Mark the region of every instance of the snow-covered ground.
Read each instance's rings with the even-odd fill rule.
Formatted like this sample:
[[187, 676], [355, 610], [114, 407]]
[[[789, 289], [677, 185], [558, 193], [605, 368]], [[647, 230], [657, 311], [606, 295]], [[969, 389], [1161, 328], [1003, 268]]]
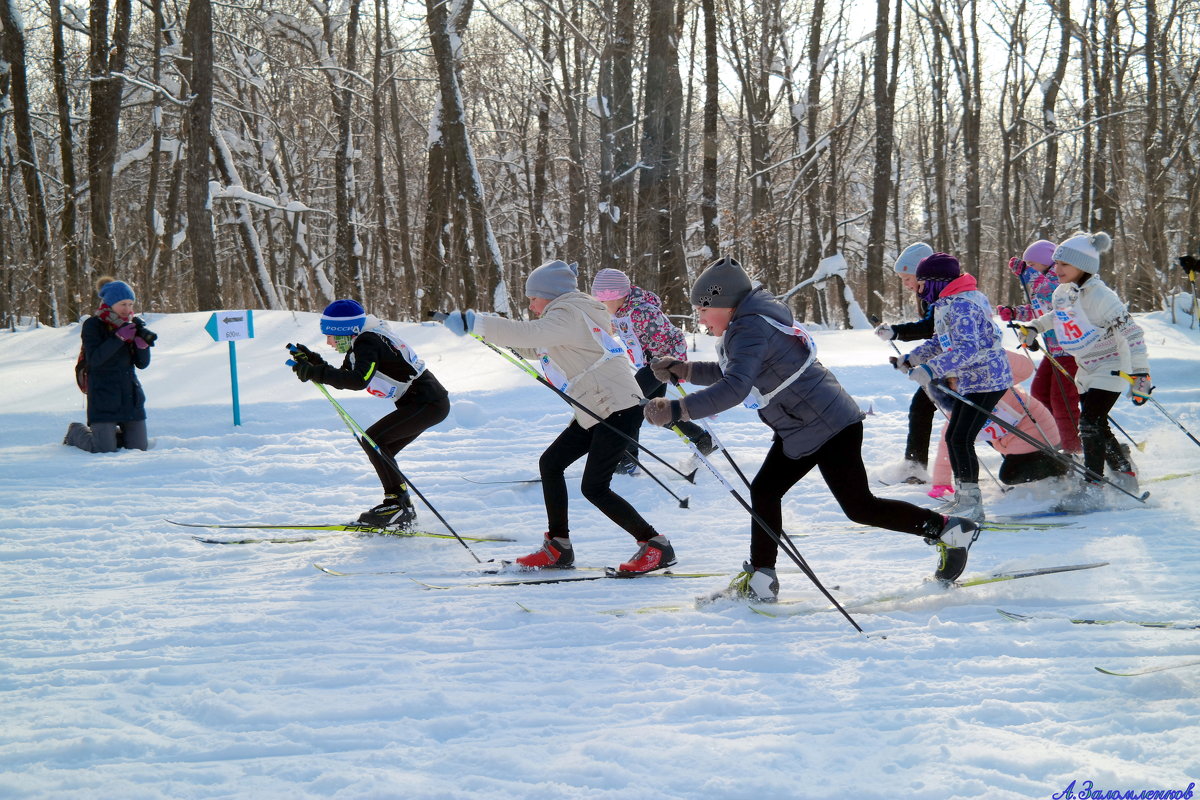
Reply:
[[[1049, 798], [1063, 791], [1183, 789], [1200, 778], [1200, 666], [1125, 678], [1097, 673], [1200, 659], [1200, 631], [1071, 624], [1070, 617], [1200, 623], [1200, 477], [1149, 483], [1150, 503], [1071, 519], [1071, 528], [983, 533], [966, 574], [1101, 561], [1108, 567], [943, 592], [919, 591], [936, 555], [916, 537], [850, 526], [815, 472], [787, 497], [785, 523], [816, 573], [849, 606], [897, 590], [911, 597], [853, 611], [868, 635], [857, 634], [796, 569], [782, 561], [783, 595], [811, 613], [773, 619], [736, 604], [695, 611], [691, 598], [722, 586], [728, 578], [610, 580], [537, 586], [427, 589], [414, 582], [470, 583], [477, 561], [456, 541], [333, 536], [306, 543], [218, 546], [166, 521], [345, 522], [380, 499], [375, 475], [326, 400], [284, 367], [286, 341], [323, 346], [314, 314], [256, 313], [256, 338], [238, 345], [242, 426], [232, 426], [227, 349], [202, 330], [209, 314], [147, 315], [161, 339], [145, 381], [153, 450], [93, 456], [59, 444], [69, 421], [84, 419], [82, 397], [72, 383], [79, 327], [0, 332], [0, 796], [7, 798], [781, 798]], [[484, 347], [432, 325], [398, 325], [452, 394], [452, 415], [401, 455], [401, 466], [460, 534], [513, 536], [518, 542], [471, 544], [478, 559], [511, 558], [537, 547], [545, 522], [538, 485], [478, 485], [467, 482], [535, 477], [538, 454], [570, 417], [560, 400]], [[674, 492], [691, 497], [686, 511], [646, 476], [615, 478], [616, 486], [676, 545], [680, 570], [734, 573], [748, 551], [748, 515], [703, 469], [694, 487], [657, 469]], [[891, 351], [866, 331], [816, 333], [822, 358], [867, 410], [865, 460], [877, 473], [901, 458], [912, 386], [885, 364]], [[1200, 334], [1154, 313], [1140, 317], [1148, 336], [1158, 400], [1200, 436]], [[1143, 479], [1200, 469], [1200, 450], [1151, 406], [1136, 409], [1123, 398], [1113, 416], [1146, 447], [1137, 457]], [[574, 485], [571, 506], [578, 564], [611, 566], [633, 554], [633, 542], [581, 499]], [[741, 408], [720, 416], [715, 427], [747, 475], [758, 469], [770, 432]], [[994, 515], [1047, 508], [1062, 485], [1023, 487], [1003, 496], [992, 483], [984, 489]], [[337, 393], [364, 427], [388, 408], [365, 394]], [[642, 440], [675, 463], [690, 457], [673, 435], [646, 427]], [[878, 488], [878, 492], [930, 504], [918, 486]], [[336, 577], [312, 565], [391, 573]], [[1003, 620], [996, 608], [1034, 616], [1030, 623]], [[421, 507], [422, 527], [441, 530], [432, 513]], [[711, 356], [714, 341], [700, 336], [697, 356]]]

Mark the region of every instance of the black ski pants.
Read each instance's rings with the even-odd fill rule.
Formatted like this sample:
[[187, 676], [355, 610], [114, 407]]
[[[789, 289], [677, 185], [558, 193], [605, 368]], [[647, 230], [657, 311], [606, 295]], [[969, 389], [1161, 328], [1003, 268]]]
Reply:
[[361, 443], [379, 478], [385, 494], [402, 494], [408, 490], [394, 464], [395, 456], [427, 429], [443, 421], [448, 415], [450, 406], [448, 397], [444, 394], [431, 402], [427, 397], [409, 399], [407, 395], [403, 396], [395, 403], [396, 410], [388, 414], [366, 429], [366, 433], [379, 447], [388, 458], [382, 456], [363, 439]]
[[612, 414], [603, 421], [585, 429], [574, 419], [540, 456], [539, 467], [548, 521], [548, 532], [551, 537], [569, 537], [568, 495], [564, 473], [567, 467], [585, 455], [586, 460], [580, 487], [582, 495], [614, 523], [641, 542], [658, 535], [655, 529], [626, 501], [610, 489], [614, 467], [626, 451], [627, 441], [621, 434], [633, 436], [641, 424], [642, 410], [639, 404]]
[[[938, 533], [943, 523], [941, 515], [906, 502], [876, 497], [871, 493], [862, 457], [863, 423], [857, 422], [838, 432], [813, 453], [797, 459], [790, 458], [784, 453], [782, 439], [776, 435], [761, 467], [751, 483], [751, 505], [757, 516], [776, 533], [782, 530], [782, 497], [813, 468], [817, 467], [838, 504], [849, 519], [857, 523], [924, 536]], [[751, 527], [751, 563], [756, 567], [775, 568], [778, 545], [758, 521], [754, 520]]]
[[924, 467], [928, 467], [930, 439], [936, 407], [925, 390], [921, 387], [914, 394], [909, 407], [908, 426], [908, 433], [905, 451], [905, 460], [918, 462]]
[[1120, 397], [1119, 393], [1101, 389], [1092, 388], [1080, 395], [1081, 410], [1080, 415], [1080, 437], [1085, 467], [1099, 475], [1103, 476], [1106, 463], [1116, 471], [1125, 472], [1132, 471], [1132, 466], [1114, 435], [1109, 423], [1108, 415]]
[[[959, 401], [955, 397], [945, 435], [948, 453], [954, 478], [960, 485], [964, 483], [978, 483], [979, 475], [979, 463], [975, 448], [975, 439], [988, 421], [988, 417], [981, 411]], [[962, 396], [989, 412], [993, 409], [1007, 390], [969, 393]]]
[[997, 478], [1006, 485], [1022, 484], [1064, 475], [1071, 470], [1068, 466], [1044, 452], [1036, 451], [1034, 452], [1008, 455], [1004, 456]]

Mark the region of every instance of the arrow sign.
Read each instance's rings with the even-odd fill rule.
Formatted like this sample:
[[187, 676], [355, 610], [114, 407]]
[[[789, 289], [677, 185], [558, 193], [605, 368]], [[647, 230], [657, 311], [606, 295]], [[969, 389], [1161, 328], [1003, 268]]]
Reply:
[[249, 339], [254, 337], [252, 311], [231, 311], [213, 312], [204, 328], [215, 342], [228, 341], [234, 426], [240, 426], [240, 411], [235, 343], [239, 340]]

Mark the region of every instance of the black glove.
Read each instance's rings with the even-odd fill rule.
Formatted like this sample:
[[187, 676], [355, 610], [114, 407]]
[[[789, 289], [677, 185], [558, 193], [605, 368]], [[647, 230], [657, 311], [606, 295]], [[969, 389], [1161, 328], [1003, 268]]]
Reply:
[[300, 381], [305, 382], [312, 380], [323, 384], [324, 373], [326, 364], [313, 364], [302, 360], [296, 362], [292, 369]]
[[297, 344], [293, 345], [289, 344], [288, 347], [295, 361], [306, 361], [311, 364], [316, 365], [323, 365], [326, 363], [322, 356], [301, 344]]
[[1190, 255], [1183, 255], [1178, 258], [1179, 266], [1186, 272], [1191, 272], [1200, 271], [1200, 259]]
[[148, 345], [153, 345], [158, 336], [157, 334], [145, 327], [144, 321], [138, 317], [134, 317], [132, 321], [137, 330], [137, 335]]

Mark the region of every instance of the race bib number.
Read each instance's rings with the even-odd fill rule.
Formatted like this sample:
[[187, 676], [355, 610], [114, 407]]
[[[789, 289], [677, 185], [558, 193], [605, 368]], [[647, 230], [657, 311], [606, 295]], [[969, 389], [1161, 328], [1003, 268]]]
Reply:
[[1088, 349], [1100, 339], [1101, 333], [1099, 329], [1094, 326], [1080, 307], [1057, 309], [1053, 312], [1055, 333], [1059, 345], [1068, 352], [1075, 353]]
[[1011, 433], [1010, 428], [1016, 428], [1022, 417], [1004, 405], [998, 405], [991, 413], [1009, 427], [1008, 428], [994, 420], [989, 420], [977, 436], [977, 442], [990, 444], [1000, 440]]
[[399, 382], [377, 371], [366, 385], [366, 391], [373, 396], [386, 400], [395, 400], [404, 394], [410, 386], [410, 382]]

